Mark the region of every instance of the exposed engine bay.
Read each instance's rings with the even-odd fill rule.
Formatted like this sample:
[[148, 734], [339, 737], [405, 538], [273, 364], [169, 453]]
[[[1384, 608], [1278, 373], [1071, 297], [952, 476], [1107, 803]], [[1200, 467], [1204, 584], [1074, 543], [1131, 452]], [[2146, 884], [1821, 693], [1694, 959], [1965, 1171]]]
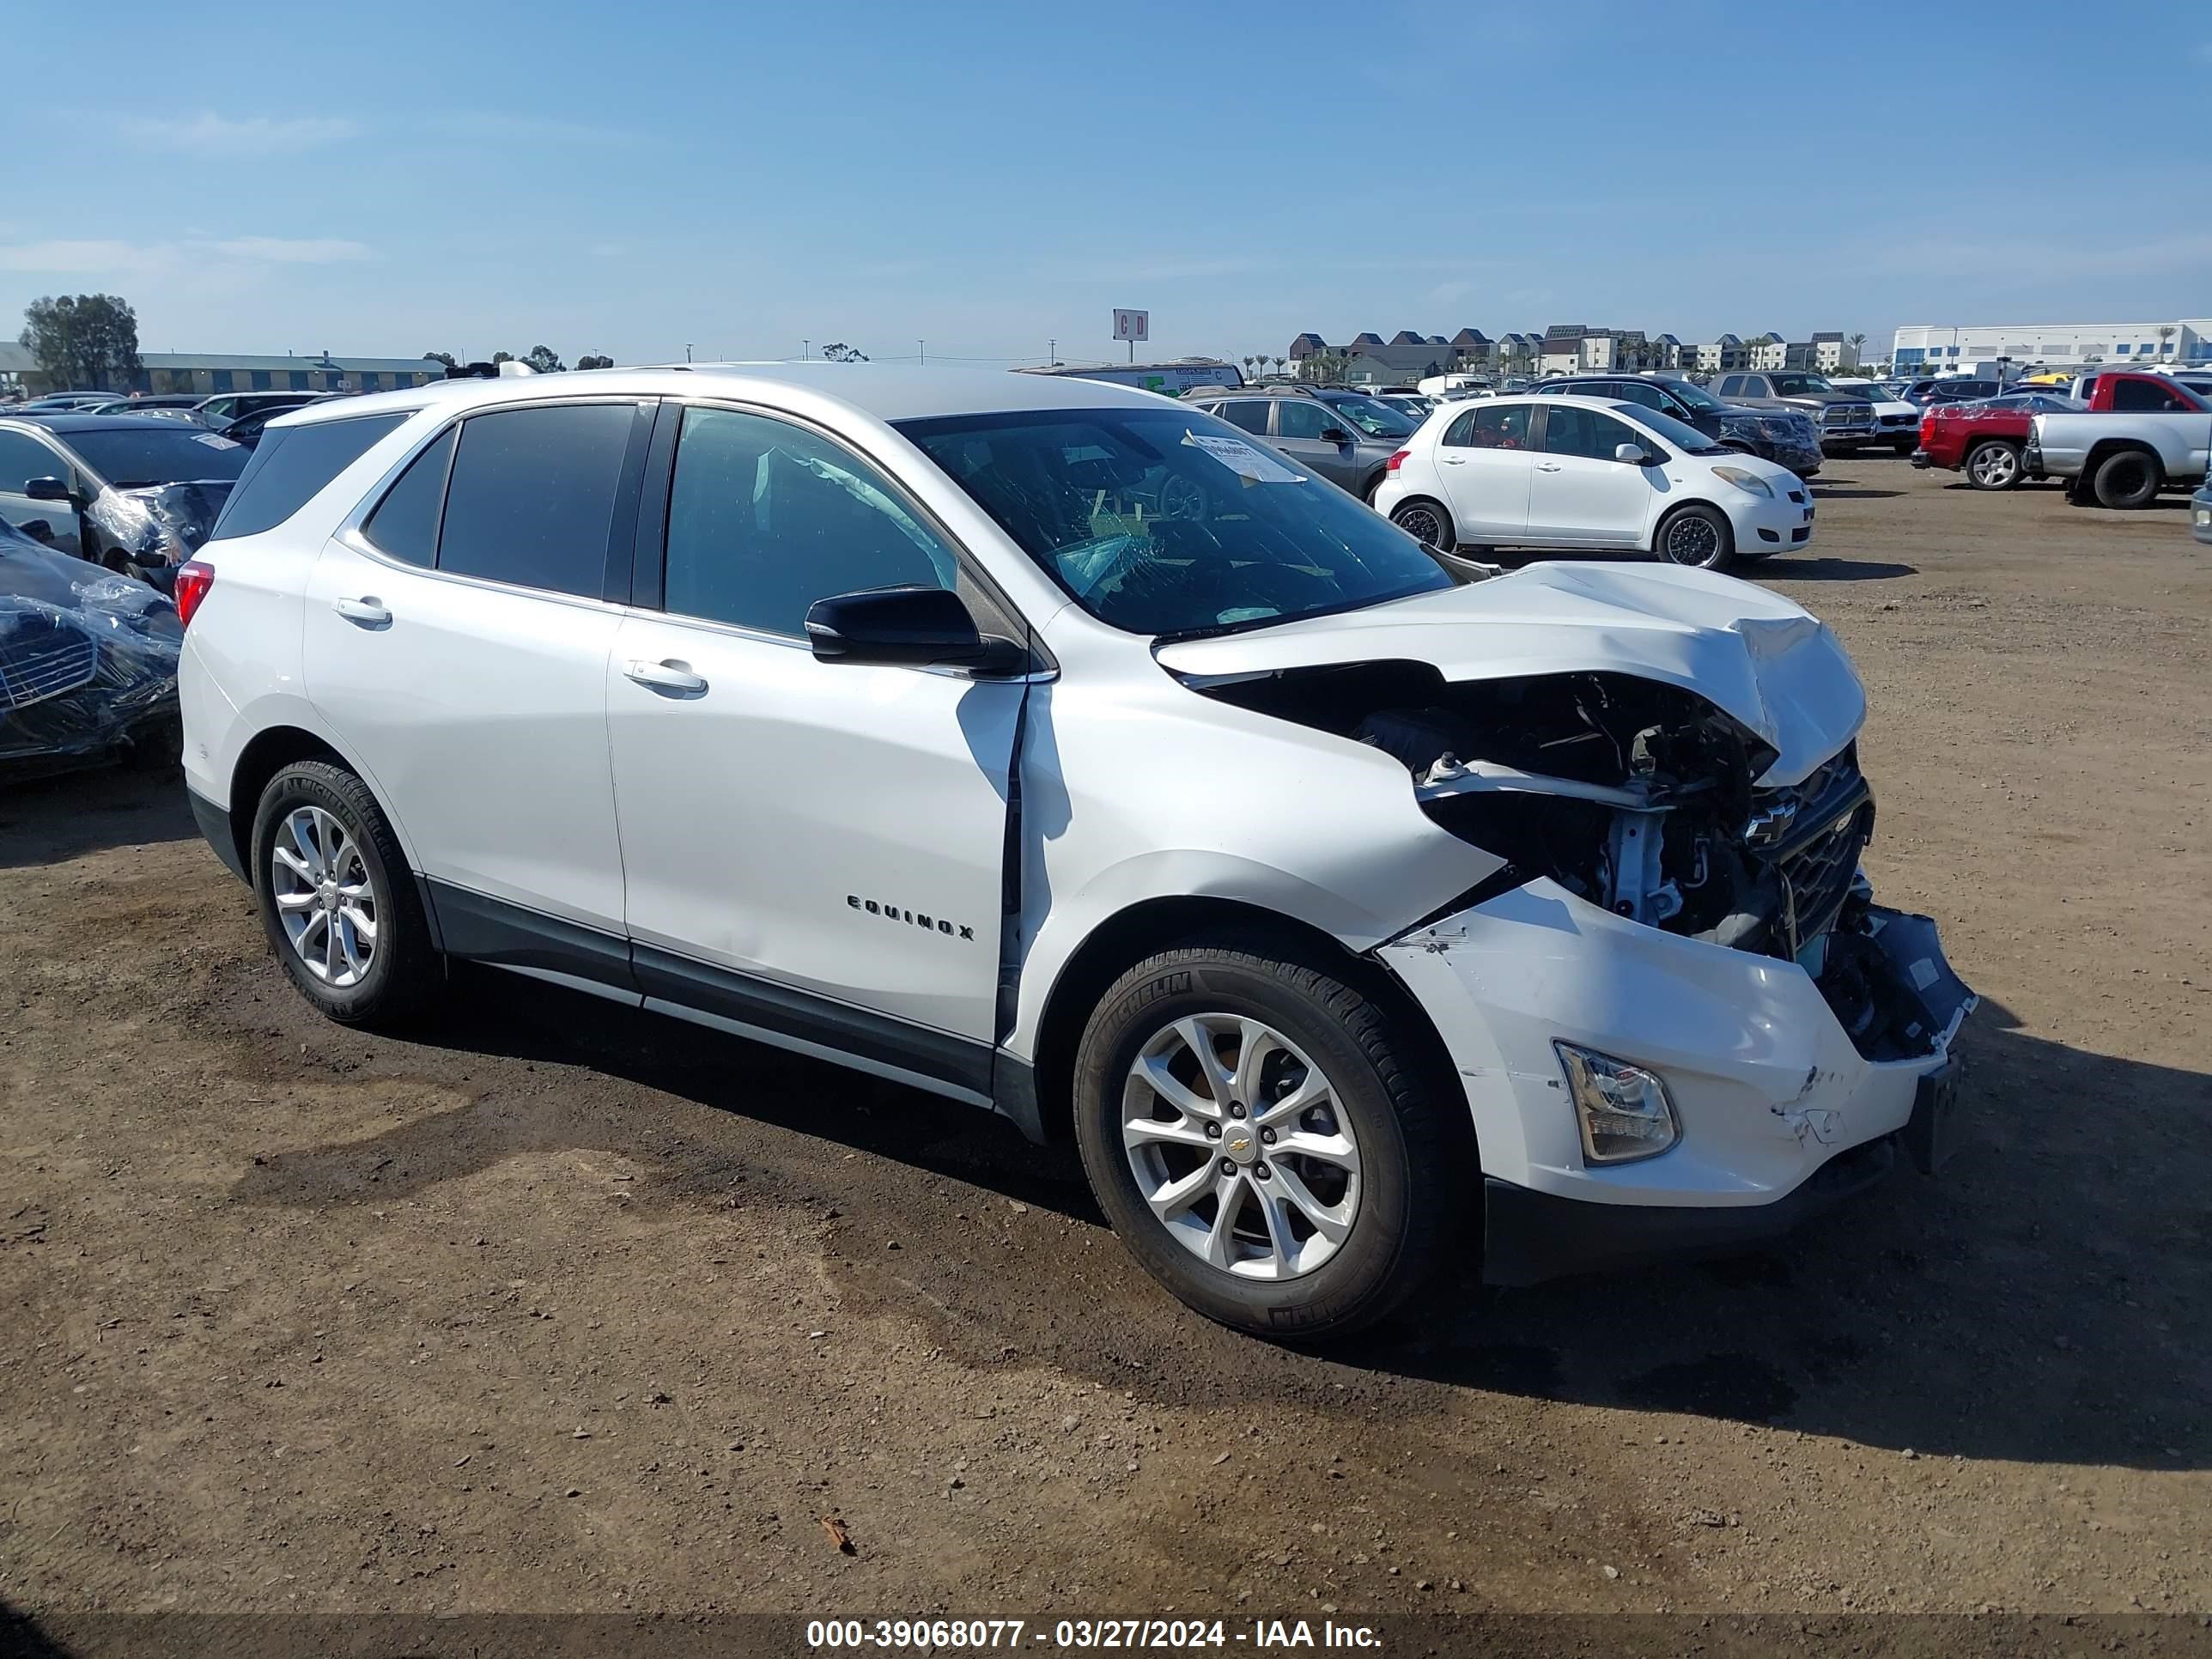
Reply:
[[1821, 978], [1827, 937], [1852, 900], [1860, 852], [1871, 836], [1875, 807], [1850, 744], [1799, 785], [1759, 789], [1753, 781], [1772, 765], [1775, 753], [1737, 722], [1690, 691], [1620, 672], [1565, 672], [1449, 684], [1432, 665], [1410, 661], [1372, 661], [1190, 683], [1203, 694], [1376, 747], [1406, 765], [1423, 811], [1448, 832], [1509, 860], [1492, 886], [1545, 877], [1622, 916], [1687, 937], [1797, 961]]

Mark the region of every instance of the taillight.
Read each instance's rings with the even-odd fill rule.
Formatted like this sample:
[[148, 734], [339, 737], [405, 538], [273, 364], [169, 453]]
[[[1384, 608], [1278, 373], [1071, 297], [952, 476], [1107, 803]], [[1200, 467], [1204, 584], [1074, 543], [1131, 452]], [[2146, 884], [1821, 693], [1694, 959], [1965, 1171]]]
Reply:
[[1923, 447], [1927, 447], [1932, 439], [1936, 425], [1936, 418], [1932, 410], [1923, 412], [1919, 425], [1920, 441]]
[[213, 566], [193, 559], [177, 567], [173, 592], [173, 599], [181, 624], [188, 626], [211, 587], [216, 574]]
[[1386, 471], [1395, 472], [1400, 469], [1402, 464], [1410, 455], [1410, 450], [1401, 449], [1391, 455], [1386, 463]]

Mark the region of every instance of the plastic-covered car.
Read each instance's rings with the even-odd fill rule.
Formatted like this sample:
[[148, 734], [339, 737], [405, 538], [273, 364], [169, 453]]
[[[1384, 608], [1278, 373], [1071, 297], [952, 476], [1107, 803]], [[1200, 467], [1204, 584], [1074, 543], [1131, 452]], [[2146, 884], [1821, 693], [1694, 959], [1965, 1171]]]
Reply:
[[118, 757], [155, 765], [174, 758], [177, 741], [176, 678], [182, 631], [173, 604], [142, 581], [102, 570], [58, 553], [0, 520], [0, 780]]

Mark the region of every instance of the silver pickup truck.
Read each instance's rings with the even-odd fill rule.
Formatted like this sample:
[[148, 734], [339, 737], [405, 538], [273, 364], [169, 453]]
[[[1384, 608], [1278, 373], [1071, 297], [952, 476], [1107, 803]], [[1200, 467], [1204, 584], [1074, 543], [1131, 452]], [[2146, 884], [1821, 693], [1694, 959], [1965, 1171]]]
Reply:
[[2185, 386], [2154, 386], [2130, 384], [2117, 389], [2127, 397], [2109, 411], [2052, 413], [2035, 416], [2023, 461], [2029, 477], [2067, 478], [2072, 498], [2118, 509], [2146, 507], [2164, 489], [2205, 483], [2212, 460], [2212, 406], [2203, 396]]

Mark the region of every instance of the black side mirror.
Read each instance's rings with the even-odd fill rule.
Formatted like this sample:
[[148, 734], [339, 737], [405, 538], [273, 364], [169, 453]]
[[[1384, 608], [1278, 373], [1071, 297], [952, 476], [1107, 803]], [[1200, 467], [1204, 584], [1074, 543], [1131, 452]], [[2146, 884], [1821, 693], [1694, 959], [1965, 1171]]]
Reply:
[[1332, 426], [1323, 429], [1320, 435], [1321, 441], [1340, 445], [1352, 444], [1355, 441], [1352, 434], [1341, 428]]
[[965, 604], [953, 592], [939, 588], [913, 586], [866, 590], [820, 599], [811, 606], [805, 623], [813, 655], [822, 661], [876, 665], [965, 666], [986, 672], [1008, 672], [1022, 661], [1021, 648], [1012, 641], [981, 636]]
[[72, 503], [74, 499], [65, 481], [57, 477], [42, 477], [27, 480], [21, 491], [30, 500], [61, 503]]

